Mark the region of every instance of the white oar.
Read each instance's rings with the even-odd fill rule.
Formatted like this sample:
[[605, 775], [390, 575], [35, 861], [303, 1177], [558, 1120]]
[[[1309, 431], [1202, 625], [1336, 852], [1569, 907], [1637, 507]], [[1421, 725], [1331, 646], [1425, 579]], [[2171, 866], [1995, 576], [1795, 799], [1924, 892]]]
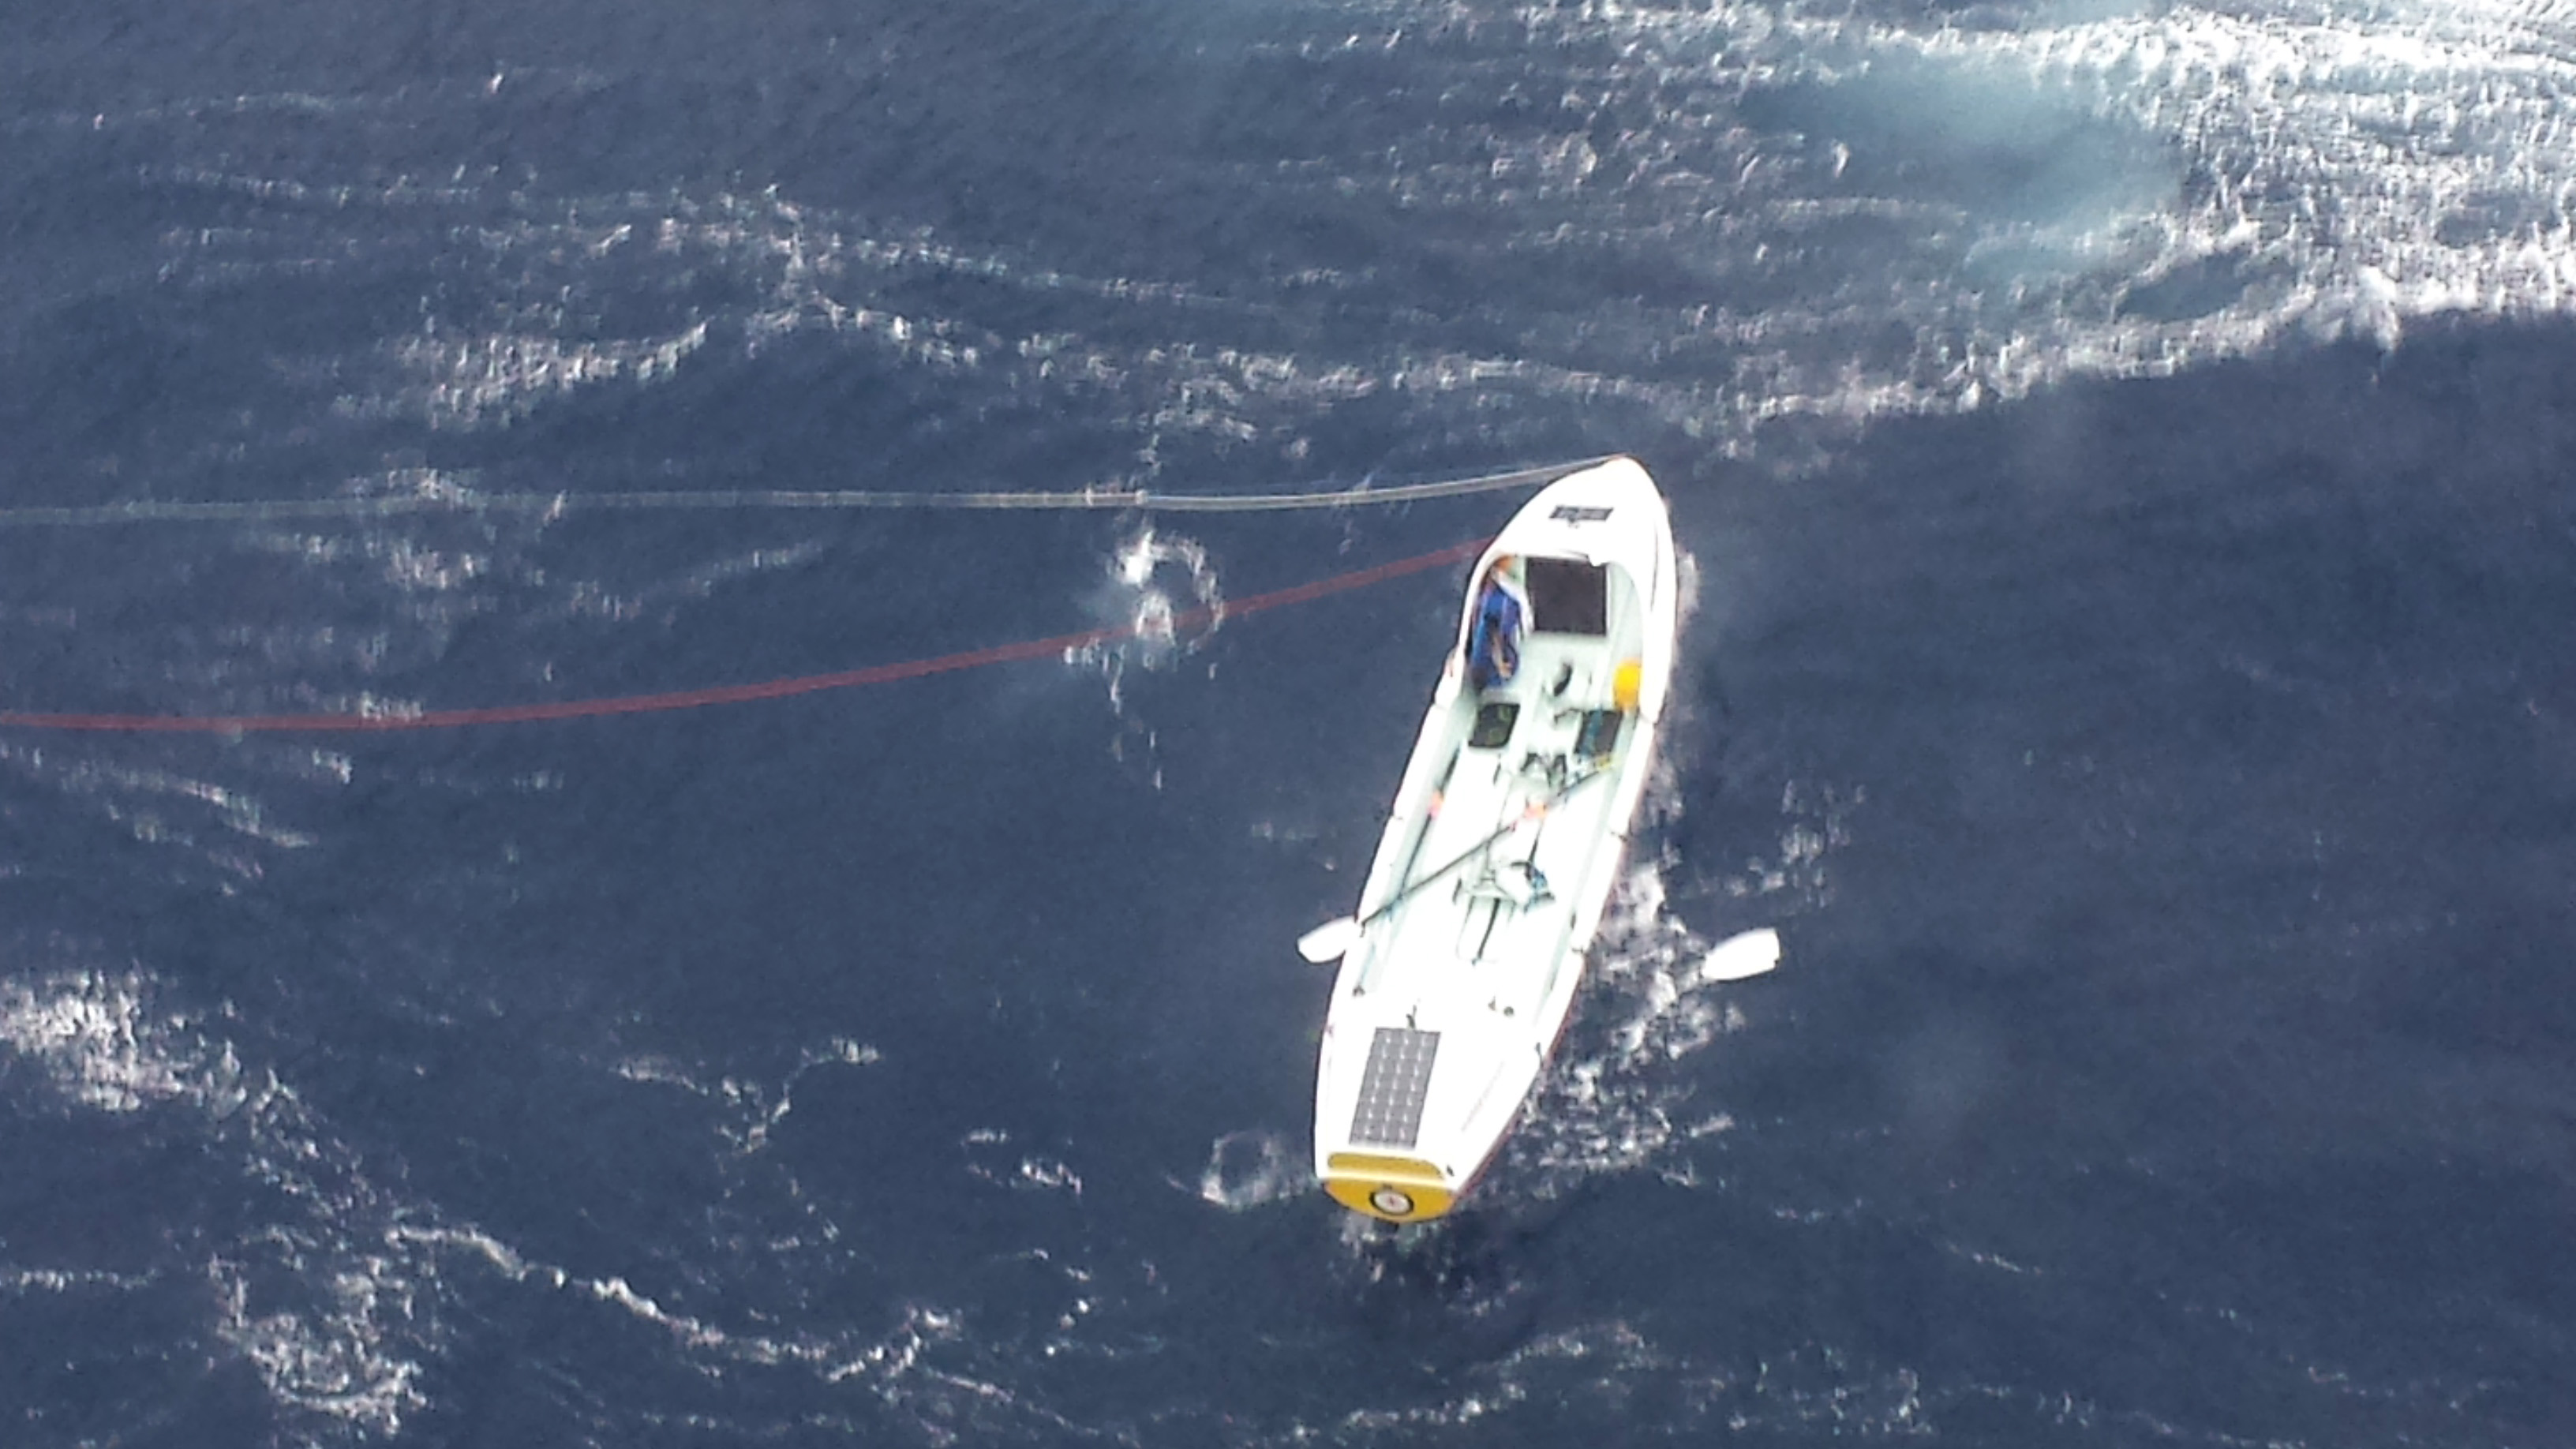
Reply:
[[1367, 928], [1415, 893], [1472, 860], [1522, 824], [1561, 801], [1589, 781], [1612, 772], [1604, 767], [1584, 774], [1533, 805], [1446, 864], [1411, 883], [1362, 918], [1342, 917], [1326, 922], [1302, 936], [1296, 944], [1300, 955], [1310, 963], [1321, 964], [1339, 959], [1358, 943]]
[[1356, 918], [1346, 916], [1329, 921], [1300, 937], [1296, 946], [1302, 957], [1310, 963], [1321, 964], [1342, 958], [1358, 942], [1364, 932], [1364, 924]]
[[1701, 965], [1700, 976], [1704, 982], [1733, 982], [1768, 973], [1778, 965], [1781, 949], [1776, 930], [1761, 928], [1730, 937], [1712, 949]]

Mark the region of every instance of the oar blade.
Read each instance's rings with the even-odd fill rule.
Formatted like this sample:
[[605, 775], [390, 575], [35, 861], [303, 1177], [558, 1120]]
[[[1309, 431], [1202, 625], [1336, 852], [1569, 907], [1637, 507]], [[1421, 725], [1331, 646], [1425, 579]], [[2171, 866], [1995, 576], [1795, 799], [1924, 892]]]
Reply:
[[1777, 966], [1780, 958], [1780, 943], [1776, 930], [1761, 928], [1728, 938], [1710, 951], [1699, 971], [1704, 982], [1726, 982], [1742, 980], [1768, 973]]
[[1297, 948], [1302, 957], [1310, 963], [1323, 964], [1340, 959], [1358, 942], [1362, 934], [1360, 923], [1350, 916], [1327, 922], [1302, 936], [1297, 943]]

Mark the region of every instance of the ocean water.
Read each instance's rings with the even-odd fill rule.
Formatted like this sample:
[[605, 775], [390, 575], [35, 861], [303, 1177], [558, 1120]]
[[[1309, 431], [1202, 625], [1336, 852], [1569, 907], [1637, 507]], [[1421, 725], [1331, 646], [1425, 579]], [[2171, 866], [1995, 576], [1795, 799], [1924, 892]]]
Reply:
[[[0, 1445], [1540, 1445], [1915, 1438], [1973, 1444], [2550, 1446], [2576, 1439], [2576, 895], [2576, 12], [2563, 3], [1036, 3], [365, 7], [0, 5], [0, 711], [135, 715], [393, 714], [682, 690], [852, 669], [1183, 614], [1177, 634], [874, 686], [687, 711], [399, 733], [154, 734], [0, 726]], [[1664, 483], [1696, 582], [1663, 772], [1570, 1035], [1495, 1172], [1456, 1218], [1399, 1234], [1366, 1230], [1315, 1191], [1304, 1160], [1314, 1040], [1329, 982], [1290, 943], [1349, 905], [1455, 614], [1454, 568], [1207, 625], [1185, 611], [1439, 550], [1497, 528], [1515, 495], [1274, 514], [581, 509], [583, 495], [662, 489], [1287, 491], [1448, 478], [1618, 450]], [[334, 499], [437, 499], [423, 512], [62, 524], [28, 509]], [[1766, 925], [1786, 943], [1771, 977], [1704, 982], [1709, 944]]]

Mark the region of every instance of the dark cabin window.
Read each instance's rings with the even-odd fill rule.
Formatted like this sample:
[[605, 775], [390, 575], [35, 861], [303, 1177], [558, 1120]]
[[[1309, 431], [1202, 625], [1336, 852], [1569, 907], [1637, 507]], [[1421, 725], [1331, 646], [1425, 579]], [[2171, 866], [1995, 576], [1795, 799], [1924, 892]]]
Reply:
[[1583, 716], [1574, 750], [1575, 755], [1597, 759], [1607, 759], [1615, 750], [1620, 726], [1625, 717], [1622, 711], [1613, 709], [1587, 711]]
[[1481, 749], [1499, 749], [1509, 742], [1520, 707], [1516, 702], [1490, 701], [1481, 705], [1475, 718], [1468, 742], [1469, 747]]
[[1530, 558], [1525, 561], [1525, 582], [1533, 616], [1530, 627], [1541, 632], [1602, 636], [1607, 635], [1607, 568], [1571, 560]]

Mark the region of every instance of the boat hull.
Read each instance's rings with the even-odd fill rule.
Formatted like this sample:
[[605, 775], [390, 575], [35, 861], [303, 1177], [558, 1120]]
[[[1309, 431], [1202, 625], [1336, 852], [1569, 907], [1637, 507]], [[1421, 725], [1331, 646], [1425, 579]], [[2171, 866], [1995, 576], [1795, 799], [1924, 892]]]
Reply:
[[[1315, 1170], [1335, 1202], [1386, 1221], [1416, 1222], [1446, 1214], [1466, 1194], [1505, 1139], [1565, 1026], [1645, 786], [1671, 677], [1678, 618], [1677, 562], [1664, 502], [1641, 466], [1623, 458], [1558, 479], [1524, 506], [1475, 565], [1457, 636], [1397, 792], [1358, 906], [1359, 934], [1341, 958], [1318, 1057]], [[1488, 645], [1497, 617], [1517, 621], [1502, 649]]]

